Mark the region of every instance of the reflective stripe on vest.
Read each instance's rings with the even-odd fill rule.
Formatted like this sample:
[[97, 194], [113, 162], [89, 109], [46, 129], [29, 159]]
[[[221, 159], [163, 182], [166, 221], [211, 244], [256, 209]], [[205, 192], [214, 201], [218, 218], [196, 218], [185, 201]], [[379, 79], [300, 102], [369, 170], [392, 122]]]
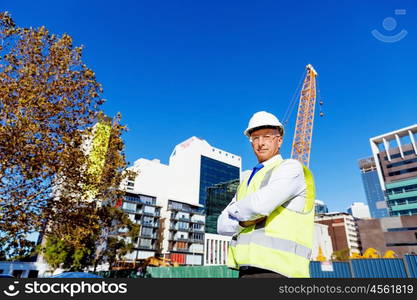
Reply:
[[[293, 211], [283, 206], [278, 207], [262, 222], [245, 228], [237, 235], [233, 237], [229, 247], [228, 266], [234, 268], [239, 268], [239, 266], [253, 266], [271, 270], [289, 277], [309, 277], [309, 260], [311, 255], [313, 243], [314, 219], [314, 200], [315, 196], [314, 181], [311, 173], [307, 168], [303, 166], [304, 176], [306, 183], [306, 198], [303, 211], [299, 212]], [[273, 171], [281, 164], [282, 160], [265, 167], [256, 174], [248, 186], [246, 186], [247, 180], [243, 181], [238, 189], [237, 196], [238, 201], [265, 186], [269, 183]]]
[[305, 258], [310, 259], [311, 254], [312, 250], [309, 248], [297, 243], [296, 242], [279, 238], [265, 235], [265, 231], [262, 229], [253, 231], [250, 235], [246, 234], [238, 236], [236, 240], [231, 240], [230, 244], [231, 246], [242, 245], [248, 245], [251, 243], [259, 244], [258, 245], [282, 251], [291, 252], [297, 255]]

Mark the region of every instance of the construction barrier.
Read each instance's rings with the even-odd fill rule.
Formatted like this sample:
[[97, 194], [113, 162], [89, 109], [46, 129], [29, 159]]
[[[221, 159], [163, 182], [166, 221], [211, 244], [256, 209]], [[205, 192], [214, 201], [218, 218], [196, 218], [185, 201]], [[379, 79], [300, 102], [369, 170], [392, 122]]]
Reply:
[[417, 278], [417, 255], [405, 255], [404, 258], [383, 258], [361, 259], [355, 259], [345, 262], [318, 262], [314, 261], [310, 263], [310, 274], [312, 278]]
[[354, 277], [357, 278], [408, 278], [406, 271], [405, 266], [403, 259], [396, 258], [388, 259], [377, 258], [375, 259], [361, 259], [351, 260], [351, 265]]
[[230, 269], [226, 266], [182, 266], [178, 267], [148, 267], [145, 277], [150, 278], [238, 278], [238, 271]]
[[[354, 259], [344, 262], [322, 262], [314, 261], [310, 262], [310, 276], [313, 278], [417, 278], [417, 255], [405, 255], [403, 259], [399, 258]], [[103, 271], [96, 273], [106, 278], [238, 278], [238, 271], [230, 269], [226, 266], [190, 266], [168, 267], [147, 267], [145, 272], [139, 273], [135, 270]]]
[[326, 262], [310, 261], [310, 276], [314, 278], [352, 278], [352, 273], [348, 262]]
[[406, 262], [405, 266], [407, 267], [409, 277], [412, 278], [417, 278], [417, 255], [406, 255], [404, 258], [405, 262]]

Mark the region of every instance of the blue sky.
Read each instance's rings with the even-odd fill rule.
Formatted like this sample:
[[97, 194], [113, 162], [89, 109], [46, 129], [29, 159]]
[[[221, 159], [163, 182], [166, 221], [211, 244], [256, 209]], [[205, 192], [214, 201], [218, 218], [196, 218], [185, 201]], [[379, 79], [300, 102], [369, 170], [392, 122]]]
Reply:
[[[73, 1], [2, 1], [0, 9], [9, 11], [18, 25], [36, 27], [44, 25], [55, 34], [69, 33], [74, 39], [74, 45], [85, 45], [83, 60], [96, 74], [104, 88], [105, 112], [112, 116], [118, 111], [122, 113], [122, 121], [131, 129], [124, 136], [128, 161], [132, 162], [140, 157], [161, 159], [161, 163], [167, 163], [170, 154], [176, 144], [194, 135], [206, 139], [211, 145], [242, 156], [244, 169], [252, 168], [256, 161], [246, 137], [242, 133], [253, 112], [267, 110], [282, 118], [304, 72], [305, 65], [311, 62], [319, 74], [318, 81], [325, 117], [315, 119], [310, 167], [315, 175], [318, 199], [324, 200], [332, 211], [345, 210], [353, 201], [366, 201], [356, 160], [371, 155], [368, 138], [417, 123], [416, 111], [417, 93], [417, 1], [199, 1]], [[392, 36], [406, 29], [408, 35], [397, 43], [386, 43], [376, 39], [370, 32], [375, 29], [387, 36]], [[282, 151], [285, 158], [290, 155], [296, 112], [295, 110], [286, 129], [287, 133]], [[389, 31], [383, 25], [384, 20], [398, 26]], [[404, 9], [405, 14], [395, 15], [395, 9]]]

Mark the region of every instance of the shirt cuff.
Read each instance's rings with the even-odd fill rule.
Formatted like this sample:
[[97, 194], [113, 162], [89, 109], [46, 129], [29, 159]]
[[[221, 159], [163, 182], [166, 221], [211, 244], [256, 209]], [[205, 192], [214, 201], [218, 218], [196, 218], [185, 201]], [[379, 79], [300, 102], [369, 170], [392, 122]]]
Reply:
[[227, 208], [227, 211], [230, 216], [238, 220], [239, 221], [250, 221], [258, 219], [262, 217], [264, 217], [264, 215], [254, 213], [253, 210], [246, 206], [242, 205], [239, 205], [244, 202], [235, 202]]
[[219, 218], [218, 227], [218, 233], [222, 235], [226, 235], [231, 236], [240, 232], [240, 231], [244, 228], [239, 225], [239, 221], [233, 217], [228, 214], [221, 214]]

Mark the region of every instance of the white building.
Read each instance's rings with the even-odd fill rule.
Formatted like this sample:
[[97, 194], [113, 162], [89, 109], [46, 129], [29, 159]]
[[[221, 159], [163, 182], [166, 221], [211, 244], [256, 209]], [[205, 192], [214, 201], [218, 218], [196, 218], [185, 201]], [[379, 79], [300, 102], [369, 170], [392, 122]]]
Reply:
[[[137, 172], [137, 176], [122, 183], [122, 189], [141, 198], [148, 197], [154, 199], [153, 205], [159, 210], [159, 215], [149, 216], [154, 217], [153, 222], [160, 222], [159, 228], [150, 234], [155, 235], [157, 230], [158, 237], [153, 237], [153, 241], [148, 243], [150, 249], [138, 249], [129, 255], [128, 259], [143, 258], [155, 255], [155, 252], [159, 252], [183, 264], [203, 264], [204, 245], [208, 245], [207, 238], [203, 236], [207, 226], [213, 226], [212, 222], [207, 225], [205, 215], [202, 211], [205, 207], [206, 188], [219, 183], [239, 178], [241, 170], [241, 157], [226, 151], [213, 147], [205, 140], [196, 137], [192, 137], [177, 145], [170, 156], [168, 165], [162, 163], [157, 159], [150, 160], [143, 158], [138, 159], [130, 169]], [[142, 225], [144, 216], [136, 213], [131, 209], [130, 214], [131, 219]], [[215, 234], [210, 234], [210, 240], [224, 241], [225, 237]], [[143, 242], [141, 237], [138, 242], [138, 246]], [[132, 206], [135, 202], [131, 201]]]
[[356, 218], [361, 219], [371, 218], [369, 207], [362, 202], [354, 202], [349, 208], [348, 206], [347, 212]]

